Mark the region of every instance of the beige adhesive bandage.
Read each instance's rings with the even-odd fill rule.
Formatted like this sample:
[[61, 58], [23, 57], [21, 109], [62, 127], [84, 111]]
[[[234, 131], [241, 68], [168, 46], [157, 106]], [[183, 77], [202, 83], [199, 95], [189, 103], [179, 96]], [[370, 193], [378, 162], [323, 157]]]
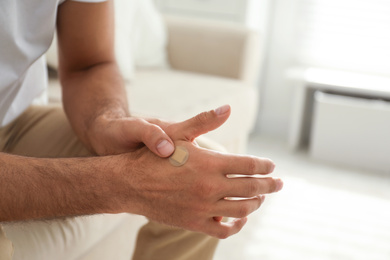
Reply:
[[172, 165], [178, 167], [184, 165], [188, 159], [189, 155], [189, 153], [187, 149], [185, 147], [181, 146], [177, 146], [175, 149], [174, 153], [169, 157], [169, 160]]

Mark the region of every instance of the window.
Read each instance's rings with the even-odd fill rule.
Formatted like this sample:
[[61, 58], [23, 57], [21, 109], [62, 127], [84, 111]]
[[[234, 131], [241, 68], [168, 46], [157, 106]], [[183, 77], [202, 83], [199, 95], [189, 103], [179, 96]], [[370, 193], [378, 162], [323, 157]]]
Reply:
[[390, 76], [390, 0], [296, 0], [295, 11], [297, 25], [294, 32], [293, 32], [296, 50], [293, 59], [301, 65], [342, 69], [360, 72], [385, 75]]

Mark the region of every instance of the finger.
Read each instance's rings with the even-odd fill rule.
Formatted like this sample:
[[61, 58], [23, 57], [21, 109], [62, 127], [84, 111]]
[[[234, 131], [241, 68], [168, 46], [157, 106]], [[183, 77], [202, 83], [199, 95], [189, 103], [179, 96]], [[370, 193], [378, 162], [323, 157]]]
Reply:
[[215, 129], [219, 127], [227, 120], [230, 115], [231, 110], [229, 104], [216, 109], [206, 112], [201, 113], [194, 117], [185, 121], [173, 125], [171, 130], [173, 134], [172, 138], [176, 139], [187, 140], [192, 142], [195, 138], [199, 136]]
[[247, 218], [236, 219], [231, 222], [223, 222], [217, 221], [212, 218], [211, 217], [207, 232], [206, 233], [212, 236], [216, 237], [220, 239], [225, 239], [239, 232], [247, 222]]
[[168, 127], [169, 126], [173, 124], [175, 124], [178, 122], [164, 120], [155, 118], [144, 118], [146, 121], [152, 124], [154, 124], [158, 126], [164, 130], [165, 131]]
[[216, 216], [212, 218], [214, 219], [214, 220], [219, 222], [223, 220], [223, 217], [221, 216]]
[[173, 153], [174, 149], [173, 141], [170, 138], [158, 125], [152, 124], [144, 120], [138, 120], [129, 127], [126, 127], [126, 136], [141, 143], [144, 143], [152, 152], [161, 157], [168, 157]]
[[167, 157], [171, 155], [174, 151], [174, 146], [172, 141], [169, 137], [159, 126], [152, 124], [147, 124], [145, 129], [143, 131], [142, 137], [142, 141], [151, 151], [159, 156], [163, 157]]
[[219, 162], [221, 166], [224, 173], [227, 174], [242, 174], [247, 175], [264, 174], [268, 174], [274, 171], [275, 165], [270, 159], [266, 158], [261, 158], [252, 156], [227, 154], [219, 154]]
[[264, 201], [265, 197], [264, 195], [258, 195], [260, 196], [256, 196], [249, 199], [241, 200], [230, 200], [224, 199], [218, 202], [216, 209], [216, 215], [221, 215], [226, 217], [241, 218], [247, 217], [249, 215], [258, 209]]
[[249, 178], [242, 177], [236, 178], [229, 179], [229, 184], [226, 186], [228, 194], [225, 194], [224, 197], [247, 198], [253, 197], [262, 194], [267, 194], [277, 192], [281, 190], [283, 186], [282, 180], [278, 178]]

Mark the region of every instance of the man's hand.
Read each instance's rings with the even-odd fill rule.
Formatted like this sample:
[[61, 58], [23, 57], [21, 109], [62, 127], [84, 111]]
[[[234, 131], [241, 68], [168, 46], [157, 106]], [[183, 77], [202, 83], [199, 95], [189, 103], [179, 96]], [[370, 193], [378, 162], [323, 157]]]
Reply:
[[[119, 155], [123, 160], [128, 162], [128, 166], [113, 165], [115, 174], [121, 182], [116, 184], [116, 196], [120, 202], [119, 212], [131, 212], [143, 215], [158, 222], [194, 231], [201, 232], [220, 238], [225, 238], [239, 232], [246, 222], [246, 217], [251, 213], [259, 208], [264, 199], [263, 195], [281, 190], [282, 182], [278, 179], [268, 177], [258, 178], [249, 178], [258, 174], [265, 175], [272, 172], [274, 165], [270, 160], [249, 156], [244, 156], [219, 153], [197, 147], [185, 141], [178, 141], [176, 144], [186, 147], [189, 152], [189, 158], [185, 165], [178, 167], [172, 166], [167, 159], [163, 159], [153, 154], [145, 147], [129, 155], [127, 154]], [[213, 217], [222, 216], [237, 218], [234, 222], [224, 223]], [[237, 174], [249, 176], [241, 178], [227, 178], [228, 174]], [[248, 198], [244, 200], [227, 200], [231, 198]], [[139, 174], [131, 174], [128, 169], [134, 170]]]
[[[158, 222], [208, 234], [220, 238], [225, 238], [238, 232], [244, 225], [248, 215], [259, 208], [264, 199], [264, 194], [280, 191], [283, 185], [281, 180], [269, 177], [254, 178], [254, 175], [265, 175], [271, 173], [274, 168], [273, 162], [268, 159], [246, 156], [219, 153], [201, 148], [191, 143], [199, 135], [216, 128], [226, 120], [230, 113], [230, 107], [226, 106], [214, 111], [206, 112], [184, 122], [162, 126], [174, 141], [176, 145], [184, 146], [189, 151], [189, 159], [182, 167], [173, 167], [167, 159], [163, 159], [158, 157], [145, 147], [132, 153], [119, 155], [130, 164], [124, 168], [116, 163], [115, 174], [119, 180], [124, 180], [118, 187], [116, 195], [120, 198], [120, 211], [131, 212], [143, 215]], [[222, 216], [237, 218], [232, 222], [228, 223], [220, 222]], [[130, 167], [140, 174], [127, 174], [126, 167]], [[227, 176], [236, 174], [246, 177], [231, 178]], [[232, 200], [228, 198], [241, 198], [241, 200]]]
[[179, 123], [175, 123], [152, 118], [125, 117], [112, 119], [108, 117], [104, 116], [96, 120], [93, 133], [89, 139], [93, 146], [95, 151], [100, 155], [110, 155], [131, 152], [136, 150], [146, 145], [152, 152], [161, 157], [168, 157], [174, 152], [174, 143], [172, 140], [180, 140], [193, 142], [195, 138], [219, 127], [227, 120], [230, 114], [230, 106], [226, 105], [211, 111], [202, 113], [191, 119]]
[[132, 152], [146, 145], [152, 152], [161, 157], [168, 157], [174, 152], [174, 145], [171, 139], [163, 130], [159, 125], [142, 118], [132, 117], [122, 117], [124, 118], [104, 119], [98, 120], [94, 127], [94, 134], [90, 136], [90, 141], [96, 153], [100, 155], [111, 155]]
[[[58, 11], [57, 28], [59, 56], [59, 72], [62, 88], [64, 110], [76, 134], [91, 152], [101, 155], [111, 155], [134, 151], [145, 145], [154, 153], [161, 157], [168, 157], [174, 150], [173, 142], [166, 130], [170, 124], [156, 119], [146, 119], [131, 117], [128, 110], [127, 97], [122, 78], [115, 60], [114, 37], [113, 1], [92, 4], [72, 1], [67, 1], [60, 5]], [[175, 127], [169, 131], [174, 133]]]

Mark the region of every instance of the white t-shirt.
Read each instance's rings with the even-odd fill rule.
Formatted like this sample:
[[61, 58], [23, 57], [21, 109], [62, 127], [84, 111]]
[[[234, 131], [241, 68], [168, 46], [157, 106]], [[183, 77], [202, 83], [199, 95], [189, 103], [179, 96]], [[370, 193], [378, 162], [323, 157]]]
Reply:
[[[42, 94], [47, 86], [47, 73], [45, 61], [43, 55], [49, 47], [52, 41], [54, 33], [56, 20], [57, 7], [65, 0], [1, 0], [0, 3], [0, 127], [9, 123], [23, 112], [26, 108], [30, 106], [34, 99]], [[106, 0], [71, 0], [82, 2], [101, 2]]]

